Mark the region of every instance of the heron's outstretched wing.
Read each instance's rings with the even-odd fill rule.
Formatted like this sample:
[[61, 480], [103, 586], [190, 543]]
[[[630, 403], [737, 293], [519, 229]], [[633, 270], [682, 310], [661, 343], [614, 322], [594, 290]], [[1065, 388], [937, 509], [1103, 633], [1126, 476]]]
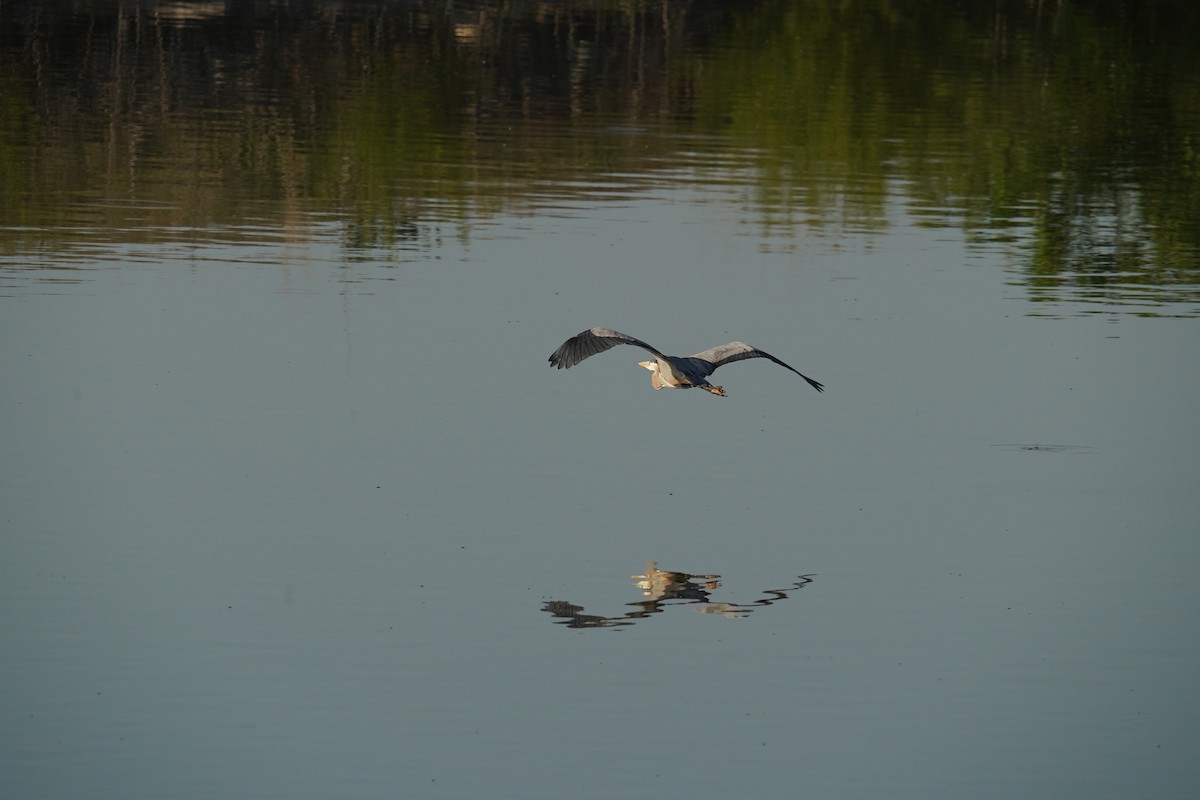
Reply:
[[770, 354], [742, 342], [734, 341], [696, 354], [686, 359], [705, 375], [709, 375], [719, 367], [731, 362], [754, 358], [765, 358], [788, 369], [803, 378], [818, 392], [822, 392], [824, 388], [822, 384], [804, 375], [788, 364]]
[[560, 369], [567, 369], [579, 363], [590, 356], [600, 353], [622, 344], [634, 345], [642, 348], [659, 358], [667, 357], [645, 342], [631, 336], [609, 329], [594, 327], [568, 339], [548, 359], [551, 365]]

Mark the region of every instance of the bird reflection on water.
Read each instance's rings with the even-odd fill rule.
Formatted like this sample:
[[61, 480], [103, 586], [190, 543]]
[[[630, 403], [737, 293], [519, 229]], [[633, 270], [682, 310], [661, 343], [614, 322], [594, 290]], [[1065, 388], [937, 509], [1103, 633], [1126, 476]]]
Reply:
[[636, 580], [634, 585], [643, 590], [643, 595], [648, 599], [628, 604], [632, 609], [618, 616], [608, 617], [583, 613], [585, 608], [566, 601], [553, 600], [545, 602], [542, 610], [552, 614], [557, 624], [572, 628], [594, 628], [628, 626], [653, 615], [662, 613], [668, 605], [690, 604], [700, 613], [713, 614], [728, 618], [744, 618], [757, 608], [768, 606], [788, 598], [790, 592], [803, 588], [813, 581], [812, 575], [800, 575], [788, 588], [763, 590], [763, 596], [748, 603], [713, 602], [710, 598], [712, 592], [720, 588], [720, 576], [715, 574], [693, 574], [658, 569], [657, 562], [649, 561], [644, 574], [631, 576]]

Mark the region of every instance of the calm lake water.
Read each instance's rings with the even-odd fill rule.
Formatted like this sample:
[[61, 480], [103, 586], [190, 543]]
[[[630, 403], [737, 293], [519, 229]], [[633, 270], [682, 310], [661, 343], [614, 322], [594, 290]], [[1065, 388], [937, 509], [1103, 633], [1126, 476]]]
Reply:
[[[1200, 496], [1200, 147], [1200, 14], [1181, 3], [973, 3], [953, 14], [920, 2], [554, 4], [110, 3], [0, 5], [0, 514], [1, 796], [28, 798], [566, 798], [806, 796], [833, 798], [1193, 797], [1199, 781]], [[680, 356], [739, 338], [826, 384], [823, 394], [766, 360], [738, 362], [716, 373], [730, 396], [651, 389], [641, 350], [622, 346], [564, 372], [546, 363], [562, 340], [594, 324], [624, 331]]]

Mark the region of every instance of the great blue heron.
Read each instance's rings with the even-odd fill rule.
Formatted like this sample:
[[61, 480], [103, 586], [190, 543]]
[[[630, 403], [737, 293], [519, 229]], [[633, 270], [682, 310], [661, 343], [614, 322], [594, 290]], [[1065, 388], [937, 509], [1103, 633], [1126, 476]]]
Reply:
[[818, 392], [824, 391], [822, 384], [804, 375], [776, 357], [742, 342], [735, 341], [686, 357], [668, 356], [641, 340], [620, 332], [595, 326], [568, 339], [549, 358], [549, 364], [560, 369], [567, 369], [594, 355], [621, 344], [635, 345], [651, 353], [656, 359], [638, 363], [651, 372], [651, 382], [654, 389], [671, 388], [701, 388], [715, 395], [728, 396], [722, 386], [711, 385], [707, 379], [717, 368], [731, 362], [751, 358], [765, 358], [790, 370], [806, 380]]

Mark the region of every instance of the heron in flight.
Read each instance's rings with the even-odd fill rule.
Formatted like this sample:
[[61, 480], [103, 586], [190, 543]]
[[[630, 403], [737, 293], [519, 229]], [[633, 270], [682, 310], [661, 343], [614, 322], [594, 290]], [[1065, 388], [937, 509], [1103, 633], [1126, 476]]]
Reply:
[[594, 355], [621, 344], [635, 345], [642, 348], [654, 356], [654, 360], [643, 361], [638, 364], [651, 372], [651, 384], [656, 391], [665, 388], [701, 388], [717, 396], [728, 396], [723, 387], [711, 384], [707, 379], [717, 368], [731, 362], [753, 358], [765, 358], [799, 375], [820, 393], [824, 388], [822, 384], [806, 376], [776, 357], [742, 342], [735, 341], [686, 357], [668, 356], [643, 341], [618, 331], [597, 327], [592, 327], [567, 340], [549, 358], [549, 363], [559, 369], [567, 369]]

